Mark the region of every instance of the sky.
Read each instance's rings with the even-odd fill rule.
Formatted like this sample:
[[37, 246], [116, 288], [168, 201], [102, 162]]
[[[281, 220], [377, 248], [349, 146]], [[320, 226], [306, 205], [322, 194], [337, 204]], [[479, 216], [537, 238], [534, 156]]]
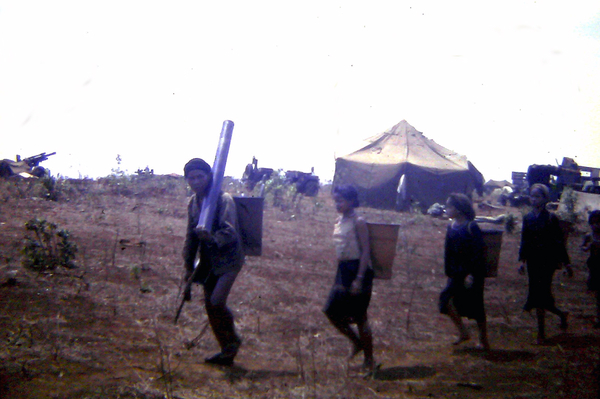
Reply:
[[510, 180], [512, 171], [526, 171], [530, 164], [558, 164], [567, 156], [584, 166], [600, 166], [600, 1], [442, 1], [338, 0], [272, 1], [0, 0], [0, 159], [56, 152], [44, 165], [55, 175], [77, 178], [107, 176], [117, 169], [130, 173], [148, 167], [158, 174], [182, 173], [184, 163], [196, 156], [213, 163], [223, 121], [235, 122], [226, 173], [239, 178], [254, 155], [260, 167], [310, 172], [311, 167], [324, 181], [333, 178], [336, 156], [345, 155], [367, 138], [380, 133], [405, 120], [435, 142], [466, 156], [483, 174], [485, 179]]

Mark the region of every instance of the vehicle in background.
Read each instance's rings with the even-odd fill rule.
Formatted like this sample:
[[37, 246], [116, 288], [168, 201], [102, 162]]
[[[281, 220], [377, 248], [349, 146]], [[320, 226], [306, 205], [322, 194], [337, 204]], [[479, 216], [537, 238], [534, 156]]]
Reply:
[[[284, 181], [286, 185], [293, 185], [298, 193], [312, 198], [318, 194], [320, 187], [319, 177], [314, 174], [314, 168], [312, 168], [310, 173], [289, 170], [284, 173]], [[259, 168], [257, 159], [253, 156], [252, 163], [247, 165], [241, 180], [249, 191], [253, 190], [259, 182], [265, 182], [271, 178], [275, 172], [273, 168]]]

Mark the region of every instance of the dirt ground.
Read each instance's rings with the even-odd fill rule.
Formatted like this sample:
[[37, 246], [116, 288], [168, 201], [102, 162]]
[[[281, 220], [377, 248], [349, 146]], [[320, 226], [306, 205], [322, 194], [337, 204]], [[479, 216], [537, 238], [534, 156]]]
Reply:
[[[335, 274], [331, 233], [336, 215], [327, 187], [316, 198], [284, 199], [284, 207], [274, 207], [268, 195], [264, 211], [262, 257], [248, 257], [228, 299], [244, 342], [233, 368], [205, 366], [203, 359], [219, 350], [205, 317], [200, 287], [194, 287], [193, 301], [186, 304], [176, 326], [173, 321], [179, 300], [182, 271], [181, 251], [186, 220], [187, 189], [182, 179], [159, 176], [141, 181], [111, 180], [84, 180], [62, 181], [53, 188], [57, 201], [44, 200], [47, 192], [40, 182], [0, 181], [0, 398], [129, 398], [585, 398], [598, 398], [600, 335], [594, 328], [595, 300], [585, 289], [586, 272], [584, 254], [578, 249], [585, 226], [582, 222], [569, 237], [569, 250], [576, 275], [571, 280], [559, 273], [555, 277], [554, 291], [559, 307], [570, 312], [569, 332], [560, 331], [557, 317], [548, 316], [549, 345], [535, 346], [536, 319], [522, 311], [527, 289], [527, 279], [516, 272], [520, 230], [504, 232], [498, 277], [487, 279], [485, 296], [492, 350], [488, 354], [476, 349], [476, 325], [471, 321], [467, 322], [473, 340], [455, 348], [451, 343], [458, 337], [449, 319], [437, 312], [437, 298], [446, 281], [443, 271], [443, 243], [447, 220], [419, 214], [359, 209], [372, 222], [401, 224], [392, 280], [376, 280], [369, 315], [374, 335], [375, 355], [380, 367], [372, 376], [360, 373], [361, 358], [347, 361], [351, 345], [331, 327], [321, 311]], [[75, 269], [60, 268], [49, 274], [34, 273], [21, 266], [25, 222], [33, 218], [45, 219], [69, 231], [78, 248]], [[478, 208], [479, 216], [516, 215], [519, 225], [526, 208]], [[233, 181], [224, 188], [235, 195], [242, 191]]]

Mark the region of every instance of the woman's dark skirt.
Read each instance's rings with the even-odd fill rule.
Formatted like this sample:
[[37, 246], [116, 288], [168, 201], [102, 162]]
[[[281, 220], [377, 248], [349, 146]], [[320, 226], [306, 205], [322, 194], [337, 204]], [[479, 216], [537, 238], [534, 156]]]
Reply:
[[555, 308], [555, 300], [552, 293], [552, 282], [554, 273], [557, 268], [553, 265], [549, 265], [548, 262], [537, 262], [527, 261], [527, 268], [529, 284], [527, 301], [524, 306], [524, 311], [529, 311], [533, 309], [541, 309], [550, 310]]
[[485, 320], [484, 293], [484, 277], [475, 278], [471, 286], [467, 288], [465, 285], [465, 280], [466, 276], [460, 276], [458, 277], [448, 278], [447, 285], [440, 295], [439, 302], [439, 311], [443, 314], [448, 314], [448, 306], [451, 299], [460, 316], [479, 321]]
[[340, 319], [346, 319], [350, 322], [356, 323], [365, 320], [367, 315], [367, 310], [370, 302], [372, 290], [374, 273], [371, 268], [367, 269], [363, 278], [362, 291], [357, 295], [350, 294], [350, 288], [358, 272], [360, 260], [352, 260], [339, 262], [334, 284], [331, 290], [325, 306], [323, 310], [328, 316]]

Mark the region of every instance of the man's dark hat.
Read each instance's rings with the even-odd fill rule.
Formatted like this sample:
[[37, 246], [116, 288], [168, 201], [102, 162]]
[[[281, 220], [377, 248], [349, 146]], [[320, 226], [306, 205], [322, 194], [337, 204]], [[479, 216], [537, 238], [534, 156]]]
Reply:
[[190, 171], [195, 170], [200, 170], [205, 172], [208, 174], [212, 173], [211, 172], [211, 166], [203, 160], [199, 158], [194, 158], [189, 161], [188, 161], [184, 167], [184, 176], [187, 177]]

